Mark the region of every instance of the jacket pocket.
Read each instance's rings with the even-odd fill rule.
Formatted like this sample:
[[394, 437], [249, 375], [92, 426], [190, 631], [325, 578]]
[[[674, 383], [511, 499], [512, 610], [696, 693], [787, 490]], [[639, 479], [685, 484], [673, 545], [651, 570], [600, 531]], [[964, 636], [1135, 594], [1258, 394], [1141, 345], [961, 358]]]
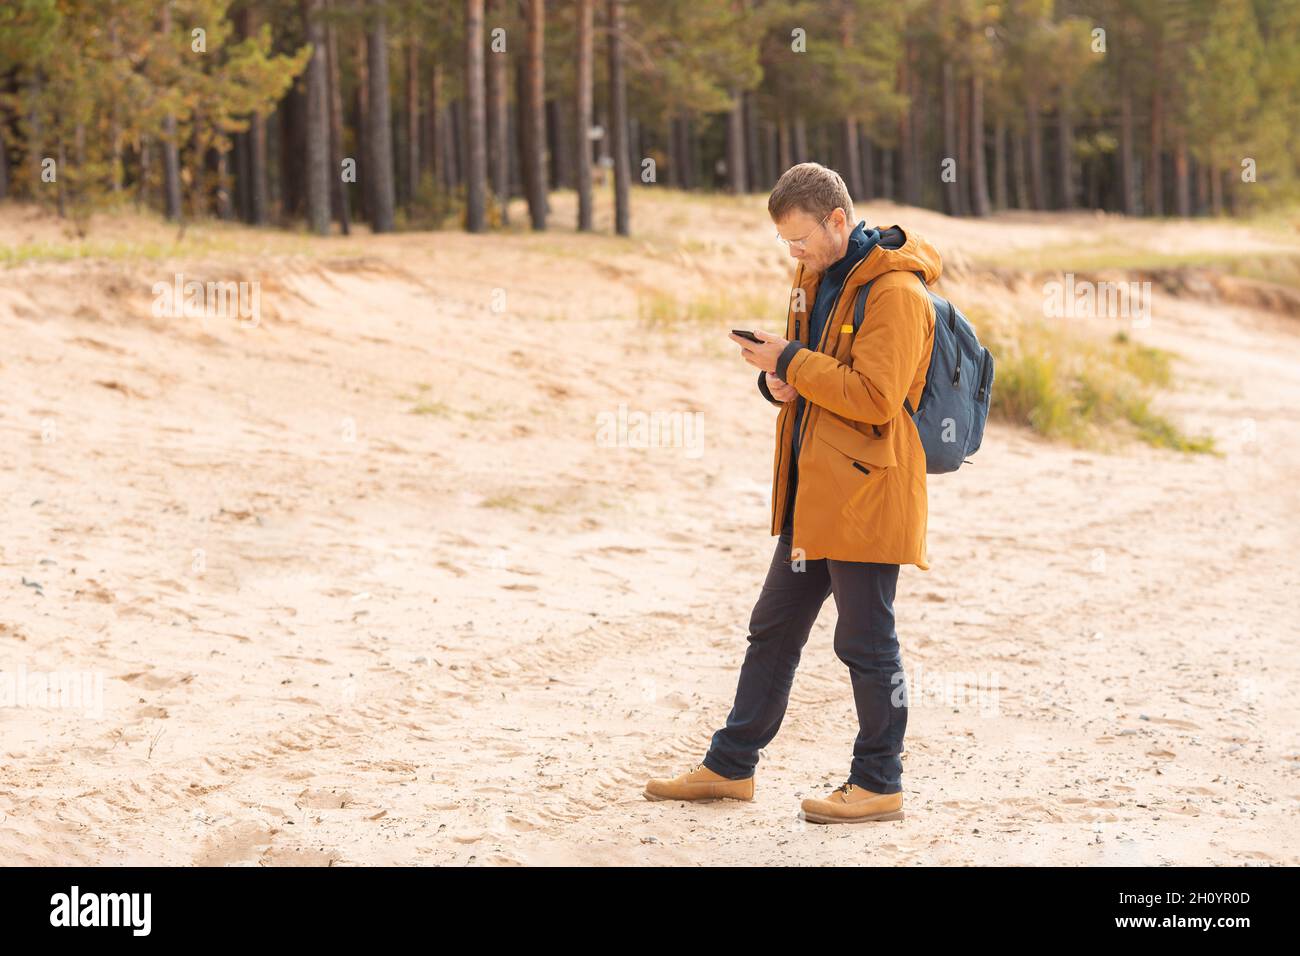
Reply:
[[815, 424], [817, 437], [848, 458], [861, 463], [873, 473], [877, 470], [893, 467], [897, 463], [892, 444], [892, 433], [890, 429], [880, 429], [880, 437], [876, 437], [875, 432], [871, 425], [846, 419], [823, 408]]
[[864, 454], [871, 454], [872, 459], [882, 457], [867, 449], [870, 441], [854, 430], [857, 439], [839, 440], [845, 437], [835, 430], [822, 432], [819, 425], [816, 435], [818, 448], [817, 463], [827, 490], [833, 493], [839, 507], [852, 518], [860, 518], [857, 512], [869, 498], [875, 497], [873, 490], [884, 480], [883, 476], [891, 469], [870, 460], [864, 460]]

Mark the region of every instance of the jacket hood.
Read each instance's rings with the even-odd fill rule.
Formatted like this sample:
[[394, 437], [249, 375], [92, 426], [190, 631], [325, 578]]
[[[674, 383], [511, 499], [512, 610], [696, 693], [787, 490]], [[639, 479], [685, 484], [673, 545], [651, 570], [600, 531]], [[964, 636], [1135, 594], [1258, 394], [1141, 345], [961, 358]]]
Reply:
[[942, 259], [937, 249], [926, 239], [914, 231], [905, 231], [897, 225], [878, 229], [878, 243], [848, 281], [855, 286], [873, 280], [883, 274], [892, 271], [920, 272], [927, 284], [933, 284], [940, 276], [942, 268]]
[[[845, 280], [844, 289], [853, 289], [890, 271], [920, 272], [928, 286], [941, 277], [942, 259], [937, 249], [927, 240], [915, 232], [903, 230], [899, 225], [889, 227], [866, 229], [867, 240], [876, 239], [876, 244], [861, 263], [853, 269]], [[807, 289], [814, 287], [821, 281], [822, 273], [805, 272], [803, 263], [799, 263], [795, 275], [795, 284]]]

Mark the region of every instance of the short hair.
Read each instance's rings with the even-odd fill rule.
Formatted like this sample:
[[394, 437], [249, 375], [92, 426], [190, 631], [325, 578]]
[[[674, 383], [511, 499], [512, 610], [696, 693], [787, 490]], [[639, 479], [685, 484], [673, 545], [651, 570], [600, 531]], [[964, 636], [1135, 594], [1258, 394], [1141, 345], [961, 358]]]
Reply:
[[837, 207], [843, 208], [849, 224], [854, 223], [855, 215], [852, 200], [844, 181], [837, 172], [816, 162], [804, 162], [791, 167], [779, 178], [768, 199], [768, 211], [773, 221], [779, 221], [796, 208], [819, 219], [825, 218]]

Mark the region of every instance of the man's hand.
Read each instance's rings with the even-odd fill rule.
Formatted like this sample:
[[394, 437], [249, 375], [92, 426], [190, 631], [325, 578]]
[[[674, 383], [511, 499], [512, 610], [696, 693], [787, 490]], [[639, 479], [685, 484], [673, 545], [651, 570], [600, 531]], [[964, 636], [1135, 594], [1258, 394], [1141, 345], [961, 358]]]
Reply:
[[772, 397], [782, 402], [787, 402], [795, 398], [798, 391], [791, 385], [778, 378], [772, 372], [767, 372], [765, 380], [768, 390]]
[[[788, 342], [785, 338], [755, 329], [754, 334], [763, 340], [762, 344], [756, 344], [730, 333], [729, 337], [741, 347], [741, 355], [749, 364], [771, 373], [776, 371], [777, 361]], [[778, 397], [774, 390], [773, 397]]]

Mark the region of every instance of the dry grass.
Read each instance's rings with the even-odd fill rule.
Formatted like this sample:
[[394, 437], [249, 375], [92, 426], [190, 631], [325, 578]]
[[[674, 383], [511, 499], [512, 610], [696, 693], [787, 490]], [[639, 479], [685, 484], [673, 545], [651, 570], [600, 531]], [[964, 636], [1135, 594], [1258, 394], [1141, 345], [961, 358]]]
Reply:
[[[1196, 453], [1217, 453], [1212, 435], [1190, 436], [1151, 407], [1157, 391], [1170, 385], [1172, 353], [1133, 342], [1123, 331], [1102, 342], [1084, 338], [1042, 321], [1022, 323], [1009, 332], [980, 334], [997, 361], [991, 400], [991, 417], [1028, 427], [1045, 436], [1085, 447], [1109, 447], [1121, 438], [1132, 437], [1158, 447]], [[978, 315], [971, 318], [980, 327]]]

